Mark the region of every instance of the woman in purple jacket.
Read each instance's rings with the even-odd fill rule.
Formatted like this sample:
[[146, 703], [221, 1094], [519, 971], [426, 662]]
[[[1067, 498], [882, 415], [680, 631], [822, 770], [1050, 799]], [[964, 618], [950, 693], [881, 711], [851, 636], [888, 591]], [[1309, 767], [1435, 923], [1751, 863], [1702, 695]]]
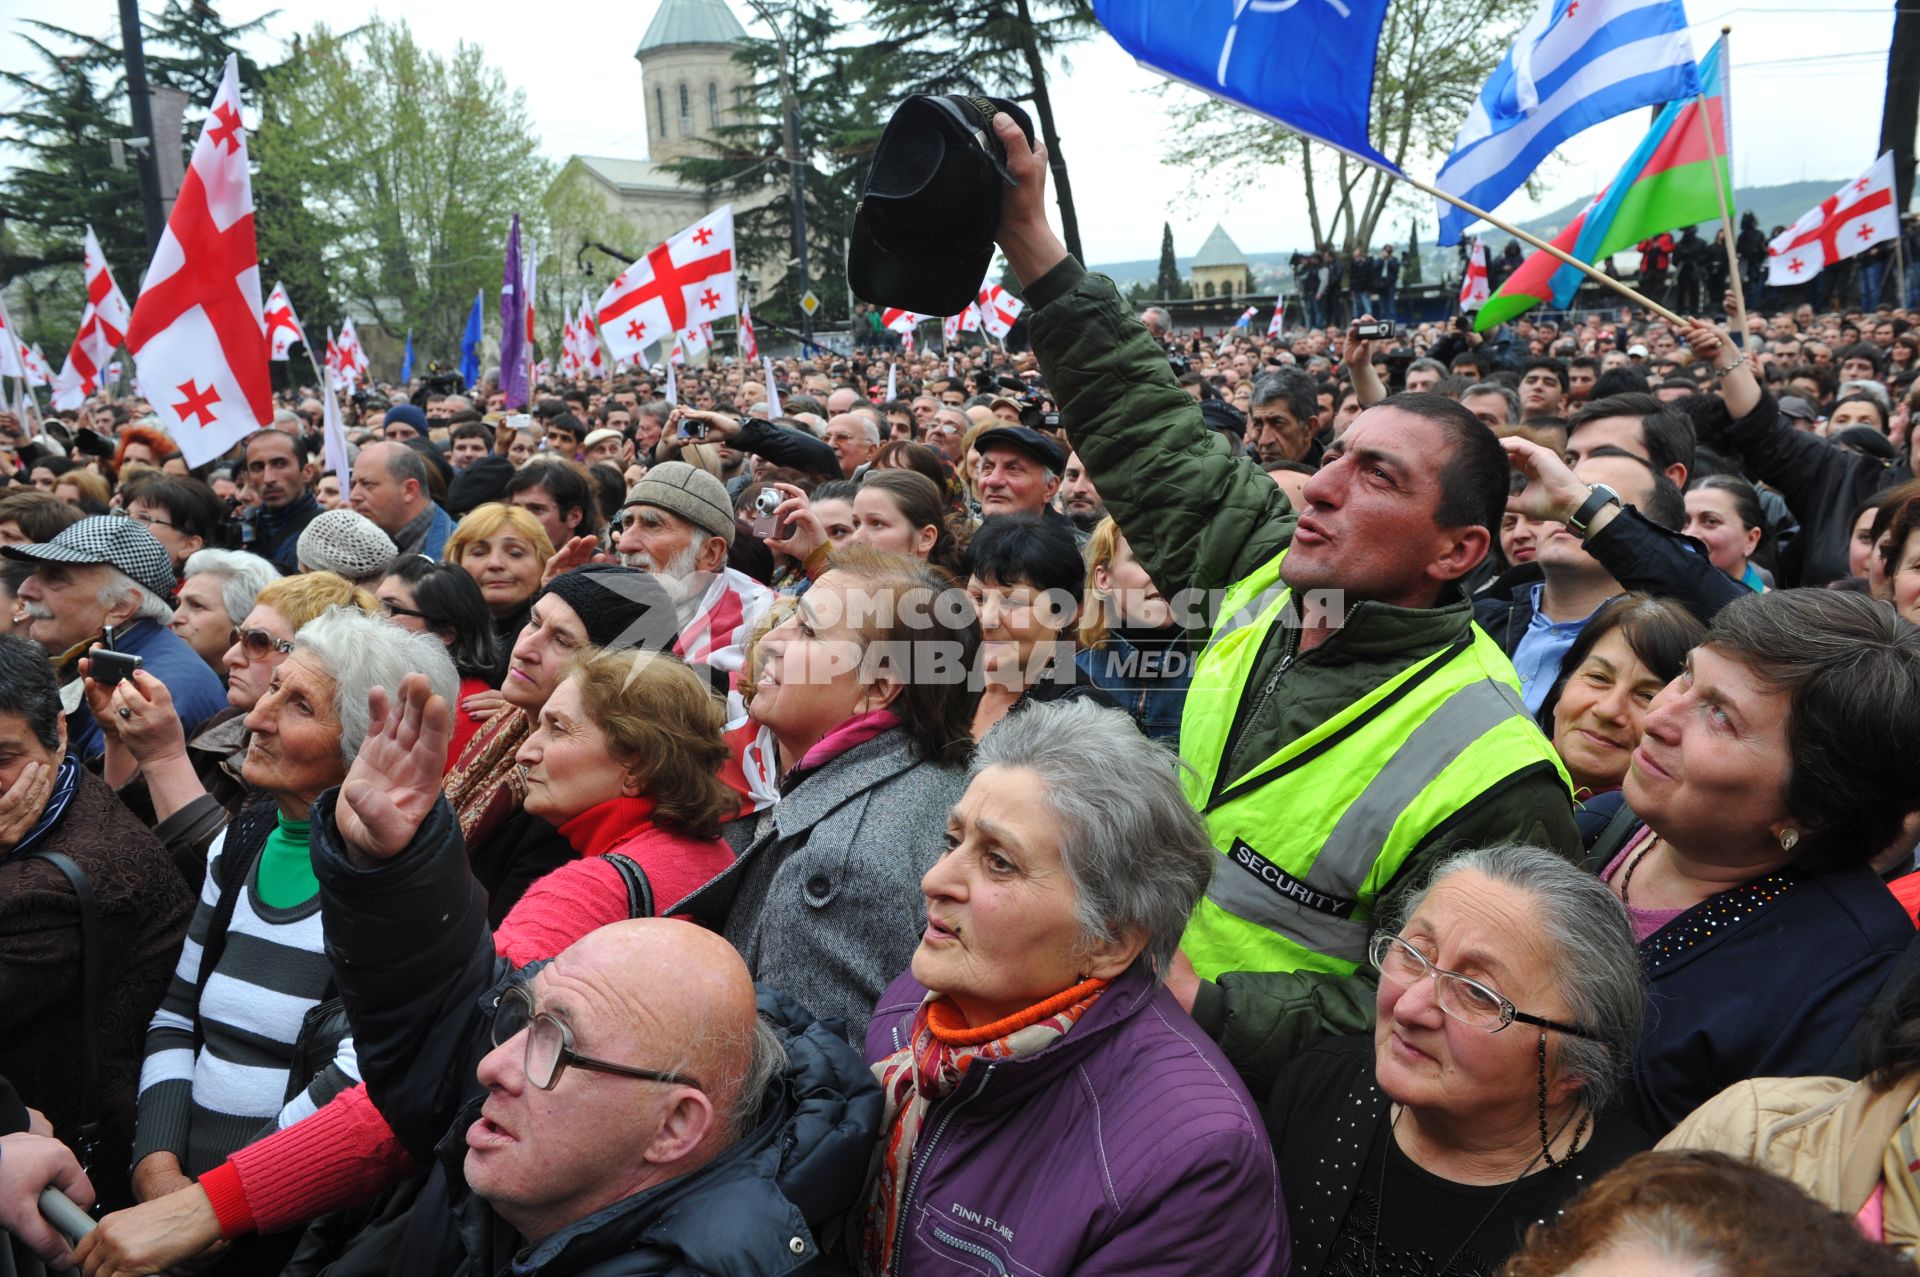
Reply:
[[1125, 1274], [1135, 1277], [1203, 1271], [1262, 1277], [1287, 1271], [1291, 1249], [1273, 1158], [1257, 1109], [1226, 1059], [1172, 999], [1160, 980], [1216, 858], [1162, 751], [1141, 735], [1122, 711], [1067, 699], [1017, 709], [980, 743], [967, 792], [949, 815], [945, 853], [921, 881], [929, 919], [911, 968], [883, 994], [867, 1032], [867, 1055], [886, 1092], [886, 1122], [851, 1250], [862, 1274], [895, 1277], [968, 1273]]

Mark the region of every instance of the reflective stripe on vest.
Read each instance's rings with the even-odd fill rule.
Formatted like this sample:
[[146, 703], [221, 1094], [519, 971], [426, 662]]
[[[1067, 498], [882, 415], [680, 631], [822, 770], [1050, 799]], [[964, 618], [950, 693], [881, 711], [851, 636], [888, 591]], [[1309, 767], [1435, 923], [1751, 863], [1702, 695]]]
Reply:
[[[1420, 843], [1457, 811], [1520, 772], [1560, 764], [1524, 708], [1511, 663], [1476, 626], [1464, 640], [1414, 663], [1241, 775], [1221, 775], [1240, 701], [1261, 691], [1250, 684], [1256, 660], [1291, 611], [1283, 586], [1276, 597], [1280, 556], [1228, 592], [1223, 623], [1198, 660], [1182, 726], [1181, 753], [1194, 770], [1186, 779], [1188, 796], [1203, 810], [1214, 845], [1224, 855], [1181, 945], [1204, 978], [1229, 970], [1315, 969], [1347, 974], [1363, 959], [1376, 902]], [[1239, 615], [1257, 599], [1251, 624]]]

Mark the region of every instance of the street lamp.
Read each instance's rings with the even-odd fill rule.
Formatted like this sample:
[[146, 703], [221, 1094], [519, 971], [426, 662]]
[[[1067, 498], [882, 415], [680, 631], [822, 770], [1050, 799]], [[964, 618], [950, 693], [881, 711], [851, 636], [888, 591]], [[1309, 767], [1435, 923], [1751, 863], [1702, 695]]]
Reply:
[[[790, 173], [793, 251], [801, 270], [803, 294], [810, 289], [805, 213], [805, 179], [800, 150], [798, 102], [794, 94], [789, 68], [790, 60], [789, 46], [782, 30], [760, 0], [746, 1], [772, 29], [777, 43], [786, 157]], [[802, 308], [801, 324], [807, 341], [811, 343], [813, 336], [812, 317]]]

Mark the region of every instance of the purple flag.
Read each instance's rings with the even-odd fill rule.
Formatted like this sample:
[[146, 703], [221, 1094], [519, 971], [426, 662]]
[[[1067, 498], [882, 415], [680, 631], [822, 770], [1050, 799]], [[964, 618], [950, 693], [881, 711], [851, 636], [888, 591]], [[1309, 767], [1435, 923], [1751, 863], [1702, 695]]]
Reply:
[[523, 290], [519, 217], [516, 212], [512, 219], [504, 269], [501, 307], [502, 321], [500, 386], [507, 412], [523, 408], [529, 403], [528, 369], [526, 365], [527, 327], [527, 305]]

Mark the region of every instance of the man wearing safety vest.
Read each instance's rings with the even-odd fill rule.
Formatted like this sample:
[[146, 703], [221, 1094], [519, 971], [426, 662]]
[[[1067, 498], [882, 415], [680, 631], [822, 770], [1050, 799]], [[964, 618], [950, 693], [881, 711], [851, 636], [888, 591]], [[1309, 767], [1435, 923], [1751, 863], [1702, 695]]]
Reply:
[[1416, 881], [1448, 850], [1518, 842], [1578, 854], [1570, 784], [1550, 745], [1525, 710], [1512, 663], [1480, 629], [1458, 583], [1486, 558], [1509, 493], [1509, 462], [1494, 435], [1455, 402], [1433, 395], [1396, 395], [1356, 417], [1308, 484], [1300, 513], [1261, 470], [1203, 424], [1197, 403], [1179, 387], [1162, 352], [1105, 278], [1086, 274], [1045, 224], [1045, 162], [1004, 119], [996, 123], [1020, 186], [1003, 191], [998, 239], [1028, 301], [1033, 347], [1078, 454], [1135, 554], [1191, 633], [1198, 654], [1180, 731], [1187, 790], [1223, 859], [1181, 945], [1201, 978], [1193, 1013], [1254, 1083], [1312, 1037], [1370, 1027], [1375, 1003], [1365, 947], [1382, 899]]

